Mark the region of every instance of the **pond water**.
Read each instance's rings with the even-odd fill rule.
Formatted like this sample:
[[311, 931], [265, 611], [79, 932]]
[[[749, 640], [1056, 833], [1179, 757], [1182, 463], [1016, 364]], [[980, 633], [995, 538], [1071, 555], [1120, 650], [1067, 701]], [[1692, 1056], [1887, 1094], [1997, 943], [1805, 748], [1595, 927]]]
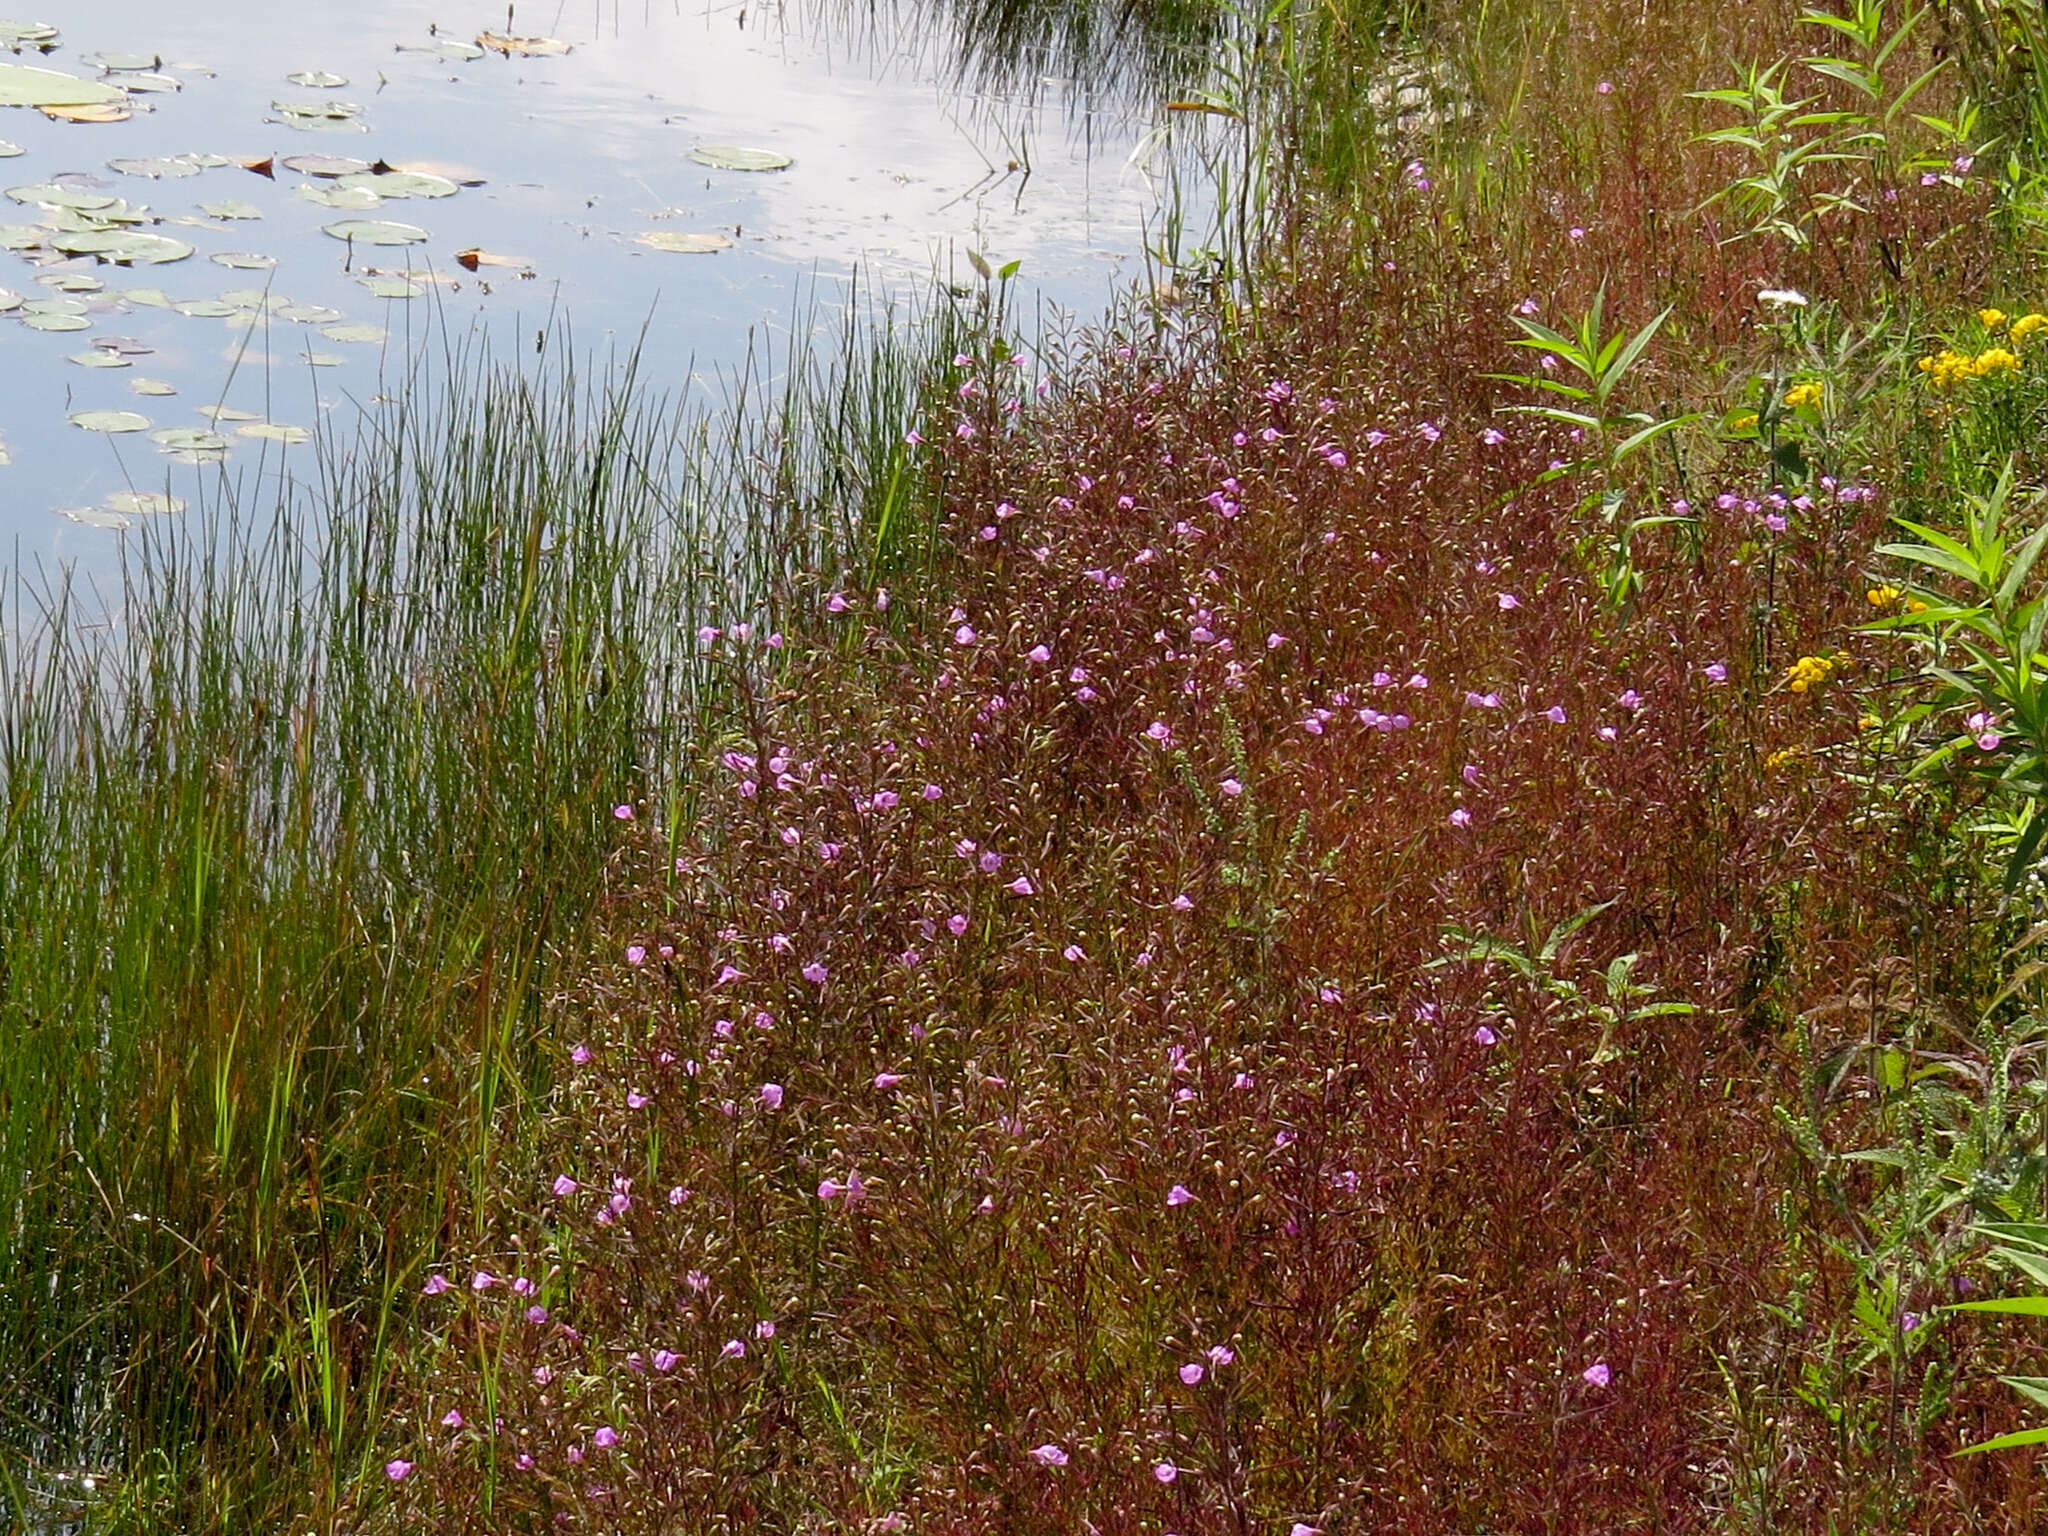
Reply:
[[[1018, 46], [990, 46], [989, 15], [956, 4], [809, 13], [705, 0], [607, 0], [515, 10], [457, 0], [274, 1], [70, 0], [0, 24], [0, 98], [57, 102], [0, 109], [0, 450], [0, 532], [17, 560], [111, 562], [124, 526], [200, 502], [208, 476], [239, 475], [245, 492], [311, 461], [306, 434], [370, 398], [424, 346], [480, 328], [524, 351], [551, 320], [567, 317], [579, 349], [642, 340], [650, 382], [674, 390], [740, 359], [753, 326], [789, 327], [807, 278], [872, 273], [910, 293], [969, 249], [1022, 266], [1019, 281], [1085, 316], [1106, 303], [1116, 279], [1136, 277], [1158, 187], [1133, 153], [1155, 120], [1158, 84], [1113, 21], [1061, 55], [1058, 29], [1022, 27]], [[1059, 67], [1101, 71], [1100, 78], [1047, 79]], [[61, 71], [69, 84], [18, 70]]]

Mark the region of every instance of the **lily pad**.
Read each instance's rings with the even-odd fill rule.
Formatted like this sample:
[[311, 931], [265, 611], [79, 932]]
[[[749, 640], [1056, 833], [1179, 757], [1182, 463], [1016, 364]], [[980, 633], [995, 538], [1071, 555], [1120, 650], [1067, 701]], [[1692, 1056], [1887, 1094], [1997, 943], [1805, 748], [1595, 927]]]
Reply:
[[174, 312], [189, 318], [229, 318], [241, 312], [236, 307], [216, 300], [198, 299], [173, 301], [169, 306]]
[[55, 47], [59, 36], [57, 28], [45, 22], [0, 19], [0, 46], [19, 53], [25, 47], [34, 47], [47, 51]]
[[572, 52], [572, 45], [559, 39], [534, 36], [520, 36], [484, 31], [476, 37], [477, 46], [509, 56], [538, 57], [560, 56]]
[[380, 207], [383, 199], [374, 192], [361, 186], [345, 187], [337, 184], [323, 185], [312, 183], [301, 183], [296, 190], [297, 195], [304, 200], [339, 211], [360, 212]]
[[274, 311], [278, 318], [295, 323], [319, 325], [337, 322], [344, 318], [343, 312], [330, 306], [308, 303], [286, 303]]
[[42, 275], [36, 279], [38, 284], [63, 293], [102, 292], [106, 286], [101, 280], [83, 273], [61, 272]]
[[638, 243], [660, 251], [684, 254], [707, 254], [728, 248], [734, 243], [730, 237], [717, 232], [701, 233], [678, 231], [657, 231], [640, 234], [636, 238]]
[[129, 303], [151, 308], [166, 309], [170, 308], [170, 301], [162, 289], [151, 287], [124, 289], [120, 296]]
[[725, 145], [699, 145], [690, 150], [689, 158], [699, 164], [720, 169], [755, 172], [778, 171], [794, 164], [793, 157], [775, 150]]
[[49, 231], [35, 226], [0, 224], [0, 249], [25, 250], [33, 249], [41, 246]]
[[163, 515], [184, 512], [187, 504], [182, 499], [160, 492], [130, 491], [113, 492], [106, 498], [105, 505], [115, 512], [143, 515]]
[[421, 243], [429, 238], [426, 230], [409, 224], [379, 220], [343, 220], [323, 226], [323, 231], [332, 237], [356, 244], [379, 246], [400, 246]]
[[47, 243], [54, 249], [75, 255], [94, 255], [100, 260], [121, 265], [153, 265], [170, 263], [190, 257], [195, 251], [190, 244], [170, 237], [130, 231], [90, 231], [52, 235]]
[[360, 117], [364, 109], [359, 103], [331, 99], [324, 101], [314, 102], [274, 100], [271, 104], [273, 110], [288, 119], [350, 119]]
[[79, 62], [106, 72], [129, 72], [154, 70], [162, 66], [162, 55], [130, 52], [101, 51], [82, 55]]
[[133, 337], [109, 335], [92, 338], [91, 345], [96, 349], [106, 352], [129, 357], [152, 355], [155, 348]]
[[103, 508], [57, 508], [56, 515], [84, 526], [106, 530], [121, 531], [133, 526], [129, 518]]
[[74, 425], [86, 430], [111, 434], [118, 434], [146, 431], [150, 426], [149, 419], [136, 412], [115, 410], [95, 410], [72, 413], [67, 419]]
[[129, 368], [133, 364], [126, 358], [117, 354], [96, 350], [87, 351], [68, 355], [67, 361], [78, 366], [99, 369]]
[[352, 157], [305, 154], [282, 157], [278, 163], [299, 174], [316, 177], [337, 177], [369, 171], [373, 168], [370, 162]]
[[437, 198], [451, 196], [460, 190], [456, 182], [448, 178], [428, 173], [392, 170], [374, 171], [350, 174], [340, 179], [340, 186], [356, 190], [367, 191], [383, 198]]
[[192, 427], [157, 429], [149, 433], [150, 440], [167, 450], [193, 452], [224, 452], [229, 446], [227, 439], [209, 430]]
[[129, 390], [137, 395], [155, 397], [176, 395], [176, 388], [166, 381], [148, 377], [138, 377], [129, 381]]
[[112, 206], [121, 201], [117, 196], [82, 187], [70, 186], [54, 182], [47, 182], [6, 188], [6, 196], [17, 203], [46, 207], [69, 208], [78, 211], [94, 211]]
[[334, 89], [344, 87], [350, 83], [346, 77], [326, 71], [295, 71], [284, 77], [288, 83], [311, 89]]
[[235, 270], [267, 270], [277, 266], [277, 258], [266, 254], [245, 252], [214, 252], [208, 259], [216, 265]]
[[118, 77], [121, 87], [132, 93], [158, 93], [182, 91], [184, 81], [166, 74], [150, 72], [151, 73], [124, 74]]
[[22, 323], [30, 328], [48, 332], [67, 332], [90, 329], [90, 321], [82, 316], [48, 312], [25, 312], [22, 317]]
[[376, 344], [384, 341], [387, 333], [384, 328], [367, 323], [353, 322], [325, 326], [320, 328], [320, 334], [333, 341], [347, 343]]
[[200, 211], [213, 218], [225, 220], [253, 220], [262, 218], [262, 210], [254, 205], [238, 200], [226, 199], [199, 204]]
[[39, 109], [46, 116], [54, 120], [90, 124], [120, 123], [129, 120], [134, 114], [135, 107], [125, 95], [118, 101], [104, 101], [81, 104], [40, 105]]
[[254, 422], [261, 419], [258, 413], [219, 404], [203, 404], [195, 408], [197, 413], [206, 417], [217, 425], [221, 423]]
[[310, 367], [341, 367], [346, 361], [342, 355], [309, 350], [303, 356], [303, 360]]
[[425, 293], [424, 285], [394, 274], [375, 274], [358, 278], [358, 282], [375, 297], [390, 299], [412, 299]]
[[53, 107], [77, 107], [118, 104], [125, 101], [125, 94], [113, 86], [100, 82], [90, 81], [59, 71], [9, 63], [0, 65], [0, 106]]
[[312, 434], [308, 429], [294, 425], [258, 422], [237, 428], [237, 435], [248, 438], [272, 441], [288, 444], [301, 444], [311, 440]]
[[24, 301], [21, 295], [10, 290], [0, 289], [0, 314], [9, 311], [19, 308]]
[[156, 179], [176, 179], [200, 174], [206, 168], [188, 156], [173, 156], [118, 157], [107, 161], [109, 168], [126, 175]]
[[0, 140], [0, 158], [11, 158], [20, 156], [26, 152], [22, 147], [9, 141]]

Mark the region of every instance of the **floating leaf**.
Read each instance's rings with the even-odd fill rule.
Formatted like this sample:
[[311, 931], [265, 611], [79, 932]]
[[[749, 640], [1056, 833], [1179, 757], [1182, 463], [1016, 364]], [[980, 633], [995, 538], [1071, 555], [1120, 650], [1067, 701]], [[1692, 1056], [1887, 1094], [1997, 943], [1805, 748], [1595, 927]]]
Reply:
[[335, 367], [342, 366], [346, 360], [340, 355], [314, 351], [309, 351], [304, 354], [304, 361], [311, 367]]
[[128, 359], [117, 354], [96, 350], [67, 355], [67, 361], [76, 365], [89, 368], [103, 369], [124, 368], [132, 366]]
[[373, 167], [370, 162], [351, 157], [305, 154], [282, 157], [277, 163], [300, 174], [320, 178], [333, 178], [370, 171]]
[[165, 264], [190, 257], [195, 251], [190, 244], [170, 237], [130, 231], [100, 231], [53, 235], [48, 242], [53, 249], [76, 255], [94, 255], [100, 260], [121, 265], [148, 265]]
[[364, 109], [361, 104], [331, 99], [319, 102], [272, 101], [271, 108], [288, 120], [310, 119], [352, 119], [360, 117]]
[[481, 267], [491, 267], [513, 269], [532, 274], [533, 264], [525, 259], [486, 251], [474, 247], [454, 252], [454, 260], [466, 270], [474, 272]]
[[475, 167], [461, 163], [437, 160], [409, 159], [403, 165], [380, 162], [371, 169], [386, 173], [398, 172], [432, 176], [456, 183], [460, 187], [478, 187], [486, 184], [487, 178]]
[[791, 156], [773, 150], [723, 145], [700, 145], [690, 151], [689, 158], [702, 165], [722, 169], [756, 172], [775, 171], [787, 168], [795, 162]]
[[156, 349], [134, 337], [118, 336], [102, 336], [93, 338], [91, 344], [95, 349], [128, 357], [151, 355]]
[[122, 290], [121, 297], [129, 303], [153, 308], [166, 309], [170, 307], [170, 302], [163, 290], [151, 287]]
[[0, 106], [67, 108], [119, 104], [126, 101], [125, 93], [110, 85], [84, 79], [59, 71], [10, 63], [0, 65]]
[[295, 71], [284, 77], [288, 83], [311, 89], [333, 89], [348, 86], [348, 78], [326, 71]]
[[706, 254], [729, 248], [733, 243], [731, 238], [719, 232], [701, 233], [677, 231], [654, 231], [635, 236], [638, 243], [661, 251], [684, 254]]
[[423, 286], [406, 278], [390, 274], [379, 274], [357, 278], [361, 285], [375, 297], [390, 299], [408, 299], [420, 296], [426, 291]]
[[25, 47], [35, 47], [47, 51], [55, 47], [58, 39], [58, 29], [48, 23], [7, 19], [0, 19], [0, 46], [19, 53]]
[[200, 211], [214, 218], [225, 220], [254, 220], [262, 217], [262, 210], [254, 205], [234, 199], [227, 199], [199, 204]]
[[36, 226], [0, 224], [0, 249], [25, 250], [36, 248], [41, 246], [49, 231]]
[[0, 314], [20, 307], [24, 301], [21, 295], [10, 290], [0, 289]]
[[96, 410], [73, 413], [67, 418], [72, 424], [86, 430], [112, 434], [146, 431], [150, 425], [149, 419], [135, 412], [114, 410]]
[[157, 429], [149, 433], [150, 439], [166, 450], [197, 452], [224, 452], [229, 446], [227, 439], [209, 430], [191, 427]]
[[384, 328], [366, 323], [343, 323], [320, 327], [320, 334], [335, 342], [374, 344], [383, 342], [387, 334]]
[[311, 183], [301, 183], [296, 190], [297, 195], [304, 200], [339, 211], [364, 212], [381, 206], [382, 199], [374, 192], [362, 187], [345, 187], [338, 184], [326, 185]]
[[253, 422], [261, 419], [259, 413], [219, 404], [203, 404], [195, 408], [196, 412], [206, 417], [217, 425], [224, 422]]
[[278, 318], [295, 323], [320, 325], [336, 322], [344, 318], [342, 311], [323, 305], [308, 303], [287, 303], [274, 310]]
[[450, 39], [441, 39], [426, 45], [403, 44], [397, 45], [397, 52], [423, 54], [437, 57], [453, 62], [468, 62], [483, 58], [487, 50], [477, 45]]
[[565, 55], [571, 51], [573, 45], [557, 39], [532, 36], [518, 36], [485, 31], [477, 35], [476, 42], [479, 47], [498, 52], [507, 56], [542, 57]]
[[119, 81], [122, 88], [130, 92], [173, 92], [183, 90], [183, 81], [168, 74], [156, 73], [121, 74]]
[[102, 51], [81, 55], [80, 62], [105, 72], [128, 72], [156, 70], [164, 62], [159, 54]]
[[237, 435], [248, 438], [281, 442], [287, 444], [300, 444], [311, 440], [311, 431], [300, 426], [259, 422], [237, 428]]
[[58, 314], [68, 316], [83, 316], [90, 306], [84, 301], [67, 297], [43, 297], [26, 301], [22, 307], [25, 314]]
[[191, 156], [173, 156], [119, 157], [107, 161], [109, 168], [126, 175], [156, 179], [183, 178], [199, 174], [206, 168]]
[[93, 211], [111, 207], [121, 200], [116, 196], [80, 187], [69, 186], [52, 182], [13, 187], [6, 190], [7, 197], [18, 203], [80, 211]]
[[120, 102], [101, 102], [77, 105], [43, 105], [38, 109], [54, 120], [93, 124], [119, 123], [129, 120], [135, 112], [125, 96]]
[[50, 332], [67, 332], [90, 329], [90, 321], [82, 316], [48, 312], [25, 312], [22, 317], [22, 323], [30, 328]]
[[392, 221], [372, 220], [343, 220], [323, 226], [323, 231], [331, 236], [351, 243], [378, 246], [399, 246], [420, 243], [428, 239], [427, 231], [416, 226]]
[[173, 311], [189, 318], [228, 318], [240, 312], [235, 307], [213, 299], [174, 300], [169, 306]]
[[162, 492], [129, 491], [114, 492], [106, 498], [105, 505], [116, 512], [150, 515], [176, 514], [186, 510], [186, 503], [181, 499]]
[[144, 396], [170, 396], [176, 393], [175, 387], [166, 381], [145, 377], [137, 377], [128, 382], [131, 392]]
[[99, 292], [104, 290], [105, 284], [97, 278], [81, 273], [65, 272], [45, 275], [37, 279], [38, 283], [62, 293]]
[[225, 291], [218, 296], [224, 302], [240, 309], [277, 311], [290, 305], [292, 301], [283, 295], [274, 294], [265, 289], [244, 288]]
[[277, 266], [277, 258], [265, 254], [244, 252], [215, 252], [208, 257], [210, 261], [222, 267], [237, 270], [267, 270]]
[[340, 179], [340, 186], [354, 190], [365, 191], [382, 198], [438, 198], [454, 195], [461, 188], [451, 179], [428, 173], [389, 170], [373, 171], [350, 174]]
[[57, 508], [56, 515], [87, 527], [117, 531], [124, 530], [132, 526], [130, 519], [103, 508]]
[[9, 141], [0, 140], [0, 158], [7, 158], [18, 157], [26, 152], [22, 147]]

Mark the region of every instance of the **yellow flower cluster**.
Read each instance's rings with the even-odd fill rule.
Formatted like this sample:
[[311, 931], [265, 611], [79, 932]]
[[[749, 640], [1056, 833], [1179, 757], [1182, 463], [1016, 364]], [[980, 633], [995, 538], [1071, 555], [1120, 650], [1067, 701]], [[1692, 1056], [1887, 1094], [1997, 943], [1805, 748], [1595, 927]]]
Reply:
[[1978, 310], [1978, 319], [1987, 331], [1996, 331], [2005, 324], [2007, 317], [2004, 311], [1989, 307]]
[[1764, 759], [1764, 766], [1767, 771], [1775, 771], [1783, 768], [1794, 762], [1804, 754], [1799, 746], [1791, 746], [1770, 752]]
[[2009, 333], [2012, 340], [2017, 343], [2023, 342], [2048, 325], [2048, 316], [2040, 313], [2028, 313], [2013, 322]]
[[1897, 603], [1903, 595], [1902, 590], [1895, 585], [1885, 584], [1867, 590], [1866, 598], [1870, 605], [1880, 609], [1887, 608]]
[[1818, 408], [1825, 400], [1825, 385], [1817, 381], [1807, 381], [1794, 386], [1786, 392], [1785, 403], [1788, 407], [1797, 408], [1810, 405]]
[[1800, 657], [1788, 670], [1786, 680], [1789, 690], [1795, 693], [1803, 693], [1829, 681], [1845, 662], [1843, 657], [1810, 656]]
[[2004, 347], [1993, 347], [1973, 356], [1945, 349], [1937, 355], [1921, 357], [1918, 366], [1936, 388], [1947, 388], [1972, 378], [1983, 378], [1995, 373], [2016, 373], [2021, 365], [2017, 355]]

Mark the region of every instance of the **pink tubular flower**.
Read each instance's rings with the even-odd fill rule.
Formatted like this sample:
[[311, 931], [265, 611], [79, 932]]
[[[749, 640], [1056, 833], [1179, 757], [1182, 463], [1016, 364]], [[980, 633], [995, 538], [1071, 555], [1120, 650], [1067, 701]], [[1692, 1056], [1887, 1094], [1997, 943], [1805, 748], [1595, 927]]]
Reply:
[[1035, 894], [1035, 888], [1030, 880], [1024, 876], [1019, 876], [1005, 887], [1013, 894], [1020, 897], [1028, 897]]
[[814, 961], [803, 966], [801, 973], [805, 980], [821, 985], [826, 981], [828, 974], [828, 969], [822, 962]]
[[1171, 1484], [1178, 1477], [1178, 1469], [1171, 1461], [1162, 1461], [1154, 1466], [1153, 1475], [1157, 1481], [1163, 1484]]
[[620, 803], [613, 807], [612, 814], [615, 819], [622, 821], [630, 821], [634, 819], [635, 815], [634, 807], [628, 803]]
[[1166, 1204], [1170, 1207], [1178, 1207], [1194, 1201], [1195, 1197], [1184, 1185], [1174, 1184], [1170, 1189], [1166, 1197]]
[[1471, 813], [1465, 807], [1459, 806], [1450, 813], [1449, 822], [1452, 826], [1463, 828], [1469, 826], [1472, 821]]
[[680, 1360], [680, 1355], [665, 1349], [658, 1349], [653, 1352], [652, 1363], [657, 1372], [666, 1373], [674, 1369]]
[[1206, 1375], [1205, 1369], [1200, 1363], [1190, 1362], [1180, 1367], [1178, 1373], [1179, 1379], [1186, 1385], [1192, 1387], [1200, 1384]]
[[829, 1178], [820, 1182], [817, 1188], [817, 1197], [821, 1200], [828, 1201], [839, 1198], [846, 1193], [845, 1183]]
[[1234, 777], [1227, 777], [1221, 781], [1219, 788], [1224, 795], [1231, 797], [1236, 797], [1242, 795], [1245, 787], [1242, 782]]
[[1497, 1035], [1489, 1026], [1482, 1024], [1475, 1029], [1472, 1037], [1475, 1043], [1482, 1047], [1490, 1047], [1497, 1043]]
[[539, 1326], [548, 1322], [549, 1314], [545, 1307], [536, 1304], [529, 1307], [525, 1314], [526, 1319], [530, 1325]]
[[401, 1481], [408, 1477], [414, 1469], [414, 1463], [401, 1458], [394, 1458], [385, 1464], [385, 1475], [393, 1482]]
[[1153, 741], [1163, 743], [1171, 739], [1171, 728], [1164, 722], [1156, 719], [1146, 728], [1144, 735]]
[[876, 1075], [873, 1081], [873, 1086], [878, 1090], [886, 1091], [893, 1088], [904, 1080], [904, 1074], [887, 1072], [883, 1072]]
[[558, 1198], [567, 1198], [575, 1194], [580, 1187], [576, 1181], [565, 1173], [557, 1177], [552, 1186], [553, 1193]]
[[1063, 1467], [1069, 1463], [1068, 1453], [1057, 1444], [1047, 1443], [1036, 1447], [1029, 1452], [1030, 1456], [1041, 1465], [1047, 1467]]
[[627, 947], [625, 951], [625, 958], [628, 965], [634, 967], [639, 967], [645, 964], [647, 951], [644, 945], [635, 944]]
[[735, 1338], [727, 1341], [722, 1348], [720, 1359], [734, 1359], [743, 1358], [746, 1353], [746, 1345], [742, 1340]]
[[470, 1282], [470, 1288], [476, 1292], [481, 1292], [496, 1286], [500, 1283], [499, 1278], [480, 1268], [474, 1273]]
[[465, 1421], [463, 1416], [459, 1410], [451, 1409], [439, 1420], [441, 1426], [452, 1429], [458, 1429], [464, 1427]]
[[1995, 751], [2000, 745], [2002, 740], [1995, 717], [1987, 712], [1977, 711], [1967, 717], [1965, 724], [1977, 747], [1986, 752]]
[[1606, 1388], [1611, 1382], [1611, 1372], [1609, 1366], [1602, 1360], [1597, 1360], [1581, 1373], [1582, 1379], [1595, 1388]]
[[1564, 724], [1567, 720], [1566, 712], [1561, 705], [1552, 705], [1545, 713], [1545, 718], [1555, 724]]
[[1029, 660], [1035, 663], [1042, 664], [1050, 663], [1052, 656], [1049, 648], [1042, 644], [1034, 646], [1027, 654]]
[[610, 1448], [615, 1446], [619, 1443], [620, 1437], [616, 1430], [607, 1425], [598, 1429], [592, 1437], [592, 1444], [600, 1448]]
[[443, 1274], [435, 1273], [430, 1275], [423, 1288], [422, 1294], [430, 1296], [442, 1294], [455, 1288]]
[[781, 1085], [771, 1082], [761, 1084], [759, 1096], [764, 1105], [771, 1110], [779, 1109], [783, 1104], [784, 1091]]
[[1219, 1344], [1211, 1347], [1208, 1351], [1208, 1356], [1213, 1366], [1221, 1367], [1233, 1364], [1236, 1358], [1234, 1350], [1228, 1346]]

